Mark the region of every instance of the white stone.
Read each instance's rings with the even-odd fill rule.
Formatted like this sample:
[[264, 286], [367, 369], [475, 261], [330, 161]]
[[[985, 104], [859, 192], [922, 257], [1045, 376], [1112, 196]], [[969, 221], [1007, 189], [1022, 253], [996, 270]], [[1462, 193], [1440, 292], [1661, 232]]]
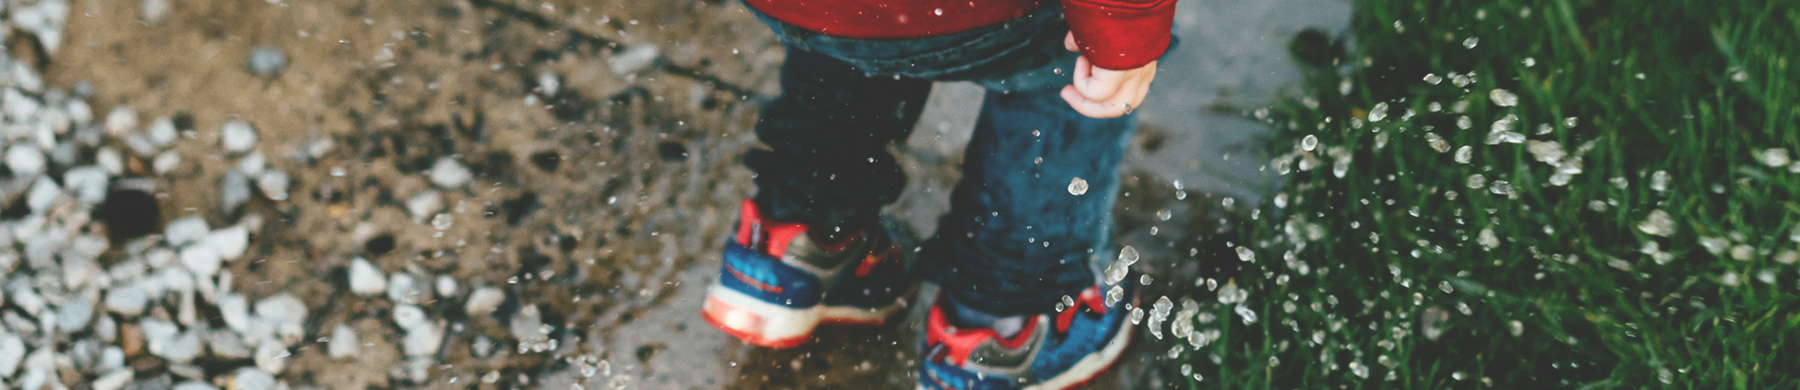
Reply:
[[202, 243], [188, 246], [181, 250], [180, 257], [182, 264], [196, 275], [206, 277], [216, 275], [222, 264], [222, 257], [210, 247]]
[[185, 267], [167, 267], [159, 269], [156, 274], [156, 279], [163, 292], [152, 291], [154, 296], [160, 296], [164, 292], [185, 293], [194, 291], [195, 287], [194, 275], [189, 269]]
[[179, 137], [178, 130], [169, 117], [160, 117], [153, 121], [148, 128], [148, 136], [147, 141], [153, 145], [159, 147], [165, 147], [176, 141]]
[[98, 166], [84, 166], [69, 169], [64, 174], [64, 182], [77, 200], [89, 204], [98, 204], [105, 200], [109, 184], [109, 174], [106, 168]]
[[438, 160], [430, 170], [429, 175], [430, 181], [435, 185], [441, 188], [448, 189], [456, 189], [468, 183], [472, 178], [472, 174], [465, 166], [451, 158], [445, 157]]
[[444, 298], [453, 297], [457, 292], [458, 288], [458, 284], [455, 279], [447, 275], [440, 275], [435, 280], [435, 284], [434, 285], [437, 295]]
[[169, 0], [143, 0], [141, 3], [141, 17], [146, 23], [154, 25], [162, 21], [169, 13], [171, 7]]
[[491, 287], [482, 287], [473, 291], [470, 295], [465, 305], [465, 311], [469, 316], [474, 317], [489, 314], [496, 310], [500, 304], [505, 300], [505, 294], [499, 288]]
[[304, 326], [308, 313], [304, 302], [289, 293], [281, 293], [258, 301], [254, 308], [256, 316], [261, 319], [284, 325]]
[[119, 106], [110, 111], [105, 118], [104, 127], [107, 132], [115, 136], [120, 136], [135, 131], [139, 123], [138, 115], [129, 106]]
[[243, 257], [248, 248], [249, 232], [245, 227], [235, 225], [211, 231], [201, 242], [208, 246], [224, 260], [236, 260]]
[[181, 155], [174, 151], [166, 151], [156, 156], [152, 163], [152, 169], [158, 175], [165, 175], [180, 167], [181, 159]]
[[29, 209], [35, 213], [42, 214], [52, 206], [63, 195], [61, 187], [53, 180], [46, 177], [41, 176], [37, 178], [26, 196], [26, 202]]
[[217, 387], [198, 380], [190, 380], [173, 386], [170, 390], [219, 390]]
[[399, 272], [390, 276], [386, 291], [388, 299], [396, 303], [417, 304], [427, 299], [429, 291], [425, 290], [424, 281], [418, 276], [408, 272]]
[[437, 324], [430, 323], [407, 329], [402, 344], [405, 355], [414, 357], [433, 355], [439, 351], [442, 343], [443, 331]]
[[220, 329], [209, 332], [207, 336], [208, 345], [214, 356], [230, 359], [241, 359], [252, 358], [252, 349], [238, 333], [229, 330]]
[[372, 296], [385, 292], [387, 288], [387, 279], [379, 269], [365, 259], [358, 257], [351, 262], [348, 272], [348, 283], [352, 293], [361, 296]]
[[265, 155], [259, 151], [254, 151], [242, 158], [237, 165], [237, 170], [247, 176], [259, 176], [265, 169], [267, 164]]
[[94, 314], [93, 304], [87, 301], [77, 299], [57, 308], [57, 329], [66, 334], [72, 334], [84, 331], [93, 318]]
[[180, 218], [169, 222], [165, 228], [164, 237], [171, 246], [179, 246], [200, 240], [211, 230], [203, 218], [197, 215]]
[[136, 284], [109, 289], [105, 295], [104, 303], [109, 310], [127, 318], [131, 318], [141, 315], [147, 308], [149, 297]]
[[273, 390], [278, 389], [279, 385], [274, 375], [263, 369], [252, 367], [241, 368], [234, 372], [233, 377], [234, 384], [233, 388], [237, 390]]
[[0, 333], [0, 378], [10, 377], [16, 373], [27, 351], [26, 347], [21, 338], [10, 333]]
[[279, 201], [284, 201], [288, 199], [289, 176], [283, 171], [278, 169], [270, 169], [262, 173], [258, 178], [257, 185], [264, 195], [272, 200]]
[[545, 97], [554, 96], [559, 92], [560, 86], [560, 79], [556, 73], [549, 71], [544, 71], [538, 75], [537, 81], [539, 92]]
[[131, 383], [131, 372], [130, 368], [119, 368], [110, 372], [106, 372], [106, 376], [95, 377], [93, 385], [95, 390], [120, 390]]
[[[154, 340], [148, 343], [151, 353], [167, 360], [172, 364], [185, 364], [200, 356], [204, 346], [199, 333], [195, 330], [190, 330], [167, 338], [159, 343]], [[145, 337], [149, 337], [147, 329]]]
[[443, 195], [438, 191], [430, 190], [416, 194], [407, 200], [407, 207], [410, 215], [415, 222], [423, 223], [439, 211], [443, 209], [444, 205]]
[[68, 99], [64, 109], [67, 113], [69, 117], [75, 124], [82, 125], [88, 124], [94, 119], [92, 108], [82, 99]]
[[102, 351], [99, 363], [100, 369], [115, 369], [125, 367], [126, 357], [121, 347], [109, 345], [105, 347]]
[[285, 369], [289, 354], [287, 350], [284, 346], [273, 343], [265, 343], [258, 346], [254, 353], [254, 361], [257, 368], [270, 373], [280, 373]]
[[360, 342], [354, 329], [344, 324], [338, 324], [333, 331], [327, 346], [328, 352], [328, 356], [333, 359], [342, 360], [346, 360], [354, 358], [359, 354], [360, 348]]
[[223, 147], [230, 153], [242, 153], [250, 151], [254, 147], [257, 142], [258, 138], [256, 130], [248, 123], [241, 120], [229, 120], [221, 127], [221, 142]]
[[631, 47], [606, 59], [614, 72], [620, 75], [630, 74], [644, 69], [653, 65], [660, 56], [660, 48], [653, 44], [643, 44]]
[[410, 330], [431, 324], [424, 310], [415, 305], [409, 304], [397, 304], [393, 313], [393, 318], [395, 322], [401, 329]]
[[225, 172], [221, 177], [219, 193], [221, 210], [228, 214], [232, 213], [240, 206], [250, 201], [252, 194], [250, 179], [240, 172], [233, 170]]
[[104, 168], [109, 174], [116, 175], [124, 174], [124, 165], [122, 155], [115, 149], [111, 147], [102, 147], [97, 150], [95, 158], [96, 164]]
[[238, 332], [247, 333], [251, 330], [252, 325], [248, 300], [242, 294], [228, 294], [221, 298], [218, 306], [223, 321], [227, 327]]

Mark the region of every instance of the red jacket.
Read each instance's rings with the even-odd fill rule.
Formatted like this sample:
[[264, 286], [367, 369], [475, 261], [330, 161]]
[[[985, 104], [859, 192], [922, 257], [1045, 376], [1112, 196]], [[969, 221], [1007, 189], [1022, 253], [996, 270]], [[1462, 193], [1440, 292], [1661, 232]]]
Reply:
[[[1020, 16], [1041, 6], [1040, 0], [746, 0], [756, 9], [786, 23], [828, 35], [864, 39], [892, 39], [940, 36], [1000, 23]], [[1176, 0], [1060, 0], [1065, 16], [1085, 56], [1097, 66], [1115, 70], [1137, 68], [1159, 58], [1168, 47]]]

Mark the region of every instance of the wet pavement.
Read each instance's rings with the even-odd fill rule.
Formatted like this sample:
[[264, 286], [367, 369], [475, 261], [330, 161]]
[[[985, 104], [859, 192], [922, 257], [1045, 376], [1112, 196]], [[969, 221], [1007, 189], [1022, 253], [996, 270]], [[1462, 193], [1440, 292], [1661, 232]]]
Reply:
[[[221, 226], [254, 214], [267, 216], [250, 249], [257, 260], [229, 264], [236, 290], [255, 298], [286, 292], [298, 296], [313, 313], [306, 326], [307, 340], [324, 338], [340, 323], [357, 329], [364, 353], [352, 359], [329, 358], [323, 341], [296, 346], [282, 378], [291, 384], [335, 388], [396, 387], [566, 388], [565, 384], [657, 389], [910, 388], [924, 302], [915, 302], [903, 324], [881, 328], [826, 328], [807, 346], [777, 351], [746, 346], [710, 328], [697, 314], [706, 286], [717, 274], [719, 245], [728, 234], [737, 201], [751, 192], [749, 173], [735, 163], [756, 141], [749, 131], [759, 99], [773, 95], [781, 51], [764, 27], [729, 1], [491, 3], [456, 0], [413, 2], [176, 2], [165, 21], [146, 23], [135, 8], [95, 0], [74, 0], [65, 44], [45, 73], [50, 84], [93, 83], [95, 111], [129, 105], [147, 118], [180, 114], [194, 122], [187, 138], [213, 140], [220, 123], [241, 117], [263, 129], [260, 149], [295, 177], [289, 201], [257, 199], [241, 210], [220, 210], [216, 184], [230, 162], [198, 142], [178, 146], [193, 164], [155, 183], [165, 218], [199, 215]], [[1201, 247], [1227, 214], [1254, 203], [1272, 181], [1259, 173], [1262, 126], [1246, 117], [1300, 77], [1285, 55], [1287, 38], [1304, 27], [1343, 30], [1350, 6], [1330, 0], [1239, 2], [1188, 0], [1177, 17], [1183, 47], [1165, 59], [1125, 171], [1117, 240], [1145, 251], [1141, 267], [1156, 279], [1145, 295], [1190, 294], [1213, 249]], [[939, 84], [902, 156], [913, 182], [889, 214], [928, 233], [946, 206], [981, 91], [970, 84]], [[395, 350], [404, 339], [393, 323], [394, 302], [346, 294], [345, 269], [357, 257], [367, 258], [384, 272], [450, 276], [464, 288], [420, 306], [449, 329], [424, 378], [411, 374], [410, 360]], [[1164, 356], [1175, 343], [1140, 337], [1124, 361], [1094, 388], [1163, 388], [1182, 380]], [[444, 224], [409, 213], [408, 200], [432, 189], [428, 167], [442, 157], [468, 165], [475, 179], [464, 188], [442, 189]], [[290, 60], [286, 69], [271, 77], [245, 71], [246, 54], [259, 45], [280, 48]], [[507, 295], [492, 316], [464, 314], [468, 290], [496, 286]], [[654, 44], [650, 62], [635, 57]], [[527, 346], [530, 336], [556, 342]]]

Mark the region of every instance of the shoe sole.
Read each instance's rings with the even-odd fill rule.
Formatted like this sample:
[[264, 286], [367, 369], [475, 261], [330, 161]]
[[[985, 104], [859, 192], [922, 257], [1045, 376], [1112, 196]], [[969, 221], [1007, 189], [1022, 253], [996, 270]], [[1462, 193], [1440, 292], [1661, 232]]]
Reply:
[[805, 344], [819, 325], [840, 325], [879, 326], [885, 324], [888, 319], [901, 312], [902, 305], [900, 301], [882, 308], [872, 309], [843, 306], [832, 306], [820, 305], [805, 309], [786, 307], [766, 302], [715, 283], [710, 287], [702, 309], [702, 317], [714, 327], [731, 336], [753, 345], [776, 349], [790, 348]]
[[[1089, 355], [1081, 359], [1067, 371], [1040, 383], [1025, 387], [1023, 390], [1065, 390], [1079, 388], [1089, 384], [1112, 367], [1130, 344], [1135, 326], [1125, 324], [1099, 353]], [[916, 388], [920, 390], [931, 390], [923, 383], [919, 383]]]

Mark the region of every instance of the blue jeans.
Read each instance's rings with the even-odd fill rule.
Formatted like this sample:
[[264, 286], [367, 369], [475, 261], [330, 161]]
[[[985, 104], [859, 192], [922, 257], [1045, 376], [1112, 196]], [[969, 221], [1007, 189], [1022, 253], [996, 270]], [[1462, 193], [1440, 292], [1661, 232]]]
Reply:
[[[920, 254], [921, 270], [957, 302], [998, 316], [1049, 312], [1063, 295], [1073, 296], [1097, 283], [1091, 260], [1109, 254], [1110, 211], [1118, 186], [1117, 170], [1136, 118], [1092, 119], [1075, 112], [1058, 94], [1070, 81], [1077, 53], [1064, 50], [1063, 39], [1069, 29], [1055, 3], [1002, 24], [944, 36], [913, 39], [873, 40], [833, 37], [801, 29], [757, 13], [787, 46], [787, 59], [781, 70], [782, 95], [763, 107], [755, 131], [768, 148], [749, 151], [744, 160], [757, 177], [756, 203], [774, 219], [808, 223], [817, 231], [849, 231], [874, 224], [880, 207], [896, 200], [906, 179], [886, 146], [906, 139], [921, 111], [932, 81], [971, 81], [988, 89], [966, 154], [963, 177], [952, 194], [951, 210]], [[1089, 190], [1077, 195], [1069, 189], [1078, 177]]]

